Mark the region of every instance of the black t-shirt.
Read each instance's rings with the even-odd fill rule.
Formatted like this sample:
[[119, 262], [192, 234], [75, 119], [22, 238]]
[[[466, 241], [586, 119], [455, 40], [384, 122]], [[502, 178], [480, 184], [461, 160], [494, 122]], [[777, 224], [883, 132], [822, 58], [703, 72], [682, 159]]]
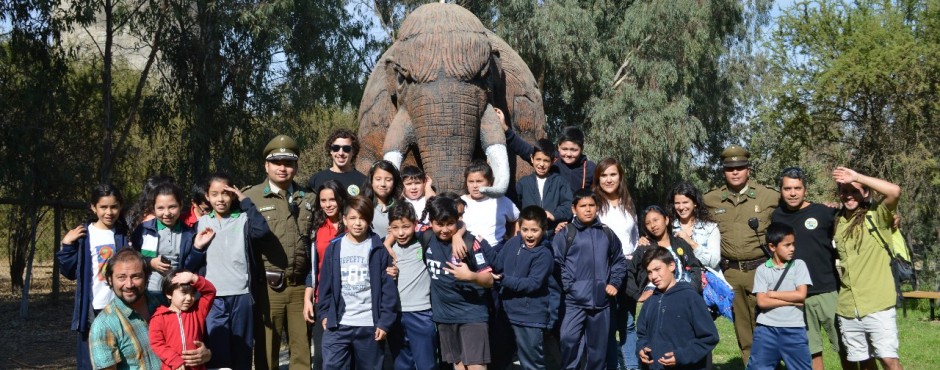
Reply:
[[[448, 324], [457, 324], [483, 322], [488, 322], [488, 299], [490, 295], [486, 289], [474, 283], [455, 280], [453, 275], [443, 269], [448, 266], [445, 262], [452, 261], [452, 248], [450, 243], [444, 243], [436, 237], [431, 237], [425, 256], [428, 271], [431, 278], [431, 292], [432, 318], [434, 322]], [[480, 240], [467, 247], [471, 251], [464, 260], [468, 265], [471, 271], [480, 272], [490, 271], [491, 267], [485, 257], [483, 251], [489, 248], [485, 240]]]
[[835, 221], [836, 210], [821, 204], [812, 203], [808, 206], [796, 211], [790, 211], [784, 206], [779, 207], [772, 213], [772, 221], [786, 224], [793, 227], [795, 236], [795, 245], [794, 258], [806, 262], [813, 284], [807, 289], [809, 295], [837, 291], [839, 286], [839, 279], [835, 267], [835, 261], [838, 257], [838, 253], [832, 243]]
[[335, 180], [339, 182], [347, 192], [347, 195], [352, 196], [358, 195], [362, 192], [362, 188], [366, 182], [367, 178], [364, 174], [354, 169], [352, 171], [340, 173], [334, 172], [328, 168], [318, 172], [311, 176], [308, 182], [311, 191], [315, 191], [320, 185], [329, 180]]

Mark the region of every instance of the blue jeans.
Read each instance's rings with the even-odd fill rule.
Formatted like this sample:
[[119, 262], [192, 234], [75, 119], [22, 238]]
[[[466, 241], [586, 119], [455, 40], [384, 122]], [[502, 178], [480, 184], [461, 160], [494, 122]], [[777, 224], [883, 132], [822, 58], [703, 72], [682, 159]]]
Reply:
[[[612, 312], [611, 329], [608, 346], [607, 369], [617, 369], [620, 367], [624, 367], [628, 369], [639, 369], [637, 343], [637, 337], [635, 321], [636, 308], [637, 304], [633, 299], [621, 293], [617, 295], [616, 305], [611, 305]], [[617, 338], [619, 334], [619, 341]]]
[[432, 319], [432, 310], [413, 312], [402, 312], [401, 317], [401, 324], [398, 328], [402, 333], [395, 335], [390, 335], [390, 343], [395, 356], [394, 365], [395, 370], [435, 370], [438, 363], [436, 353], [438, 346], [438, 336], [435, 325]]
[[788, 370], [808, 370], [812, 368], [807, 336], [805, 327], [773, 327], [758, 324], [754, 332], [754, 338], [747, 367], [748, 370], [774, 370], [782, 359]]

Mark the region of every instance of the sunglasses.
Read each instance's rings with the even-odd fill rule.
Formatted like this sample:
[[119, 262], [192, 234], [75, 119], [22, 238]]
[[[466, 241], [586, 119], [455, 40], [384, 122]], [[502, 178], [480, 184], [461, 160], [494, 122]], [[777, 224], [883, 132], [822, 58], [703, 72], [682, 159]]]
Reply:
[[341, 150], [346, 153], [350, 153], [352, 150], [352, 146], [350, 145], [331, 145], [329, 149], [333, 152], [338, 152]]

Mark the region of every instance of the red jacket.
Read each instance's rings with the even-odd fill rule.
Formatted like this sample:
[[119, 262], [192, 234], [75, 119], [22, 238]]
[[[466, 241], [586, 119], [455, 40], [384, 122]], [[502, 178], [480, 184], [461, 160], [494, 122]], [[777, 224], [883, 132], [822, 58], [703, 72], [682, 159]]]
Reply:
[[[206, 333], [205, 321], [216, 293], [216, 288], [205, 277], [199, 276], [193, 286], [201, 295], [196, 305], [188, 311], [177, 313], [171, 310], [166, 306], [160, 306], [152, 316], [149, 325], [150, 342], [152, 349], [160, 359], [163, 364], [163, 369], [175, 370], [184, 364], [181, 354], [184, 349], [188, 350], [195, 349], [194, 341], [203, 341]], [[186, 367], [186, 369], [205, 369], [205, 366], [201, 365], [196, 367]]]

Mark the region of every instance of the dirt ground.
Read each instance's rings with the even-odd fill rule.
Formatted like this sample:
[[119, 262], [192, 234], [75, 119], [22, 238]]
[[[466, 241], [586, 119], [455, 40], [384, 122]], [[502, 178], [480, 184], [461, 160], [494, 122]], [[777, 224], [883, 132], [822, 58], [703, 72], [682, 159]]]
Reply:
[[51, 298], [52, 275], [52, 262], [34, 265], [34, 273], [29, 296], [28, 315], [25, 320], [20, 317], [21, 291], [12, 292], [9, 274], [9, 265], [4, 258], [0, 263], [0, 369], [74, 369], [76, 340], [75, 333], [69, 330], [72, 312], [74, 292], [74, 283], [64, 278], [60, 279], [60, 290], [58, 301]]

